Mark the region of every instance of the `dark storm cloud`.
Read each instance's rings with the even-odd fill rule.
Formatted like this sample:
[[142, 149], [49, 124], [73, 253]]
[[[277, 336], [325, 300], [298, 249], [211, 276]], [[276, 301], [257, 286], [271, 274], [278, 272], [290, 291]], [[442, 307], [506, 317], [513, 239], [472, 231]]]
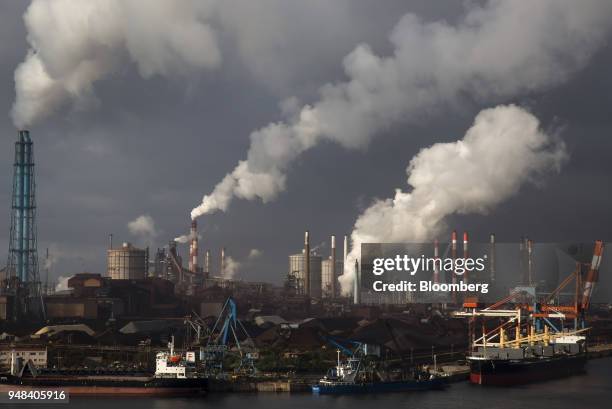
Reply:
[[[189, 80], [141, 79], [132, 63], [94, 86], [98, 107], [79, 113], [67, 107], [32, 128], [37, 161], [40, 255], [48, 245], [59, 257], [52, 274], [67, 275], [83, 270], [105, 272], [104, 251], [109, 233], [114, 233], [115, 241], [140, 241], [128, 232], [127, 223], [142, 214], [151, 215], [162, 233], [155, 243], [159, 246], [188, 229], [190, 208], [247, 152], [250, 131], [279, 118], [278, 101], [295, 94], [308, 100], [322, 83], [342, 80], [341, 59], [360, 42], [367, 42], [382, 56], [391, 49], [387, 37], [401, 15], [411, 10], [429, 20], [453, 20], [460, 13], [460, 2], [419, 2], [410, 6], [401, 1], [381, 4], [367, 1], [340, 3], [330, 11], [321, 4], [312, 8], [308, 19], [299, 19], [301, 6], [296, 3], [272, 14], [276, 18], [298, 19], [295, 24], [265, 21], [265, 13], [225, 14], [228, 21], [248, 21], [241, 45], [234, 32], [220, 30], [223, 68]], [[474, 102], [411, 126], [393, 126], [365, 152], [346, 151], [335, 145], [324, 143], [301, 157], [289, 172], [290, 186], [276, 201], [266, 205], [256, 202], [234, 202], [230, 214], [215, 214], [201, 220], [202, 247], [214, 249], [215, 263], [222, 245], [234, 259], [245, 260], [251, 248], [261, 249], [264, 254], [240, 276], [278, 282], [286, 274], [287, 254], [300, 250], [303, 229], [311, 229], [314, 242], [328, 241], [328, 234], [349, 234], [357, 215], [376, 197], [391, 197], [394, 188], [405, 184], [405, 165], [419, 149], [432, 143], [460, 139], [478, 111], [487, 105]], [[471, 229], [474, 237], [485, 237], [491, 230], [510, 241], [525, 233], [540, 241], [610, 239], [612, 195], [607, 188], [612, 166], [607, 159], [612, 150], [610, 104], [612, 58], [609, 48], [603, 48], [585, 69], [561, 86], [540, 93], [506, 101], [526, 104], [545, 126], [561, 125], [563, 139], [567, 142], [571, 157], [560, 175], [550, 178], [543, 187], [529, 187], [487, 216], [454, 217], [450, 224]], [[0, 4], [0, 57], [0, 111], [7, 113], [0, 126], [3, 135], [0, 156], [0, 216], [0, 245], [7, 249], [14, 130], [8, 115], [14, 96], [13, 71], [26, 54], [25, 30], [20, 19], [26, 5], [15, 1]], [[268, 23], [272, 32], [256, 30]]]

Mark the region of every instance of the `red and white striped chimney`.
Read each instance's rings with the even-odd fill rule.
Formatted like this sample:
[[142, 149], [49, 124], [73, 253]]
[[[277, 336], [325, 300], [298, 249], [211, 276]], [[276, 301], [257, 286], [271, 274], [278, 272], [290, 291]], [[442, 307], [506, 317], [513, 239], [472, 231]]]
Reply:
[[198, 242], [197, 227], [197, 223], [194, 219], [191, 224], [191, 229], [190, 234], [191, 238], [189, 260], [189, 271], [196, 272], [198, 268]]
[[589, 307], [590, 301], [595, 284], [598, 280], [599, 270], [603, 253], [604, 245], [600, 239], [595, 242], [595, 246], [591, 264], [585, 280], [581, 305], [582, 309], [586, 309]]

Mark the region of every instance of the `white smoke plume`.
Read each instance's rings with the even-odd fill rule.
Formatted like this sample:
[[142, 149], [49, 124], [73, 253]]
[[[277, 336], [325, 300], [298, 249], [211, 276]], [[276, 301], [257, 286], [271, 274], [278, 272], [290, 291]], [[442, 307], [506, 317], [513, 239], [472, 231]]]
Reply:
[[[462, 139], [451, 143], [438, 143], [421, 150], [410, 162], [407, 168], [409, 191], [396, 190], [393, 198], [376, 201], [357, 218], [351, 235], [353, 247], [348, 257], [350, 267], [359, 256], [361, 243], [408, 242], [420, 242], [431, 240], [445, 228], [444, 220], [448, 215], [473, 213], [486, 214], [497, 205], [518, 192], [522, 185], [528, 182], [539, 182], [545, 174], [558, 171], [567, 156], [564, 143], [555, 136], [548, 135], [541, 130], [538, 119], [522, 108], [512, 105], [506, 105], [484, 110], [479, 113]], [[344, 294], [352, 291], [354, 272], [350, 269], [339, 279]]]
[[[191, 231], [188, 233], [174, 238], [174, 240], [178, 243], [185, 244], [189, 242], [191, 242], [191, 240], [195, 238], [195, 236]], [[197, 235], [198, 240], [202, 240], [202, 235], [198, 232]]]
[[58, 292], [63, 291], [69, 291], [68, 282], [70, 278], [71, 277], [60, 276], [59, 275], [57, 284], [54, 291]]
[[192, 233], [190, 231], [190, 233], [176, 237], [175, 236], [174, 241], [176, 241], [178, 243], [184, 244], [189, 242], [194, 238]]
[[224, 263], [224, 268], [222, 274], [224, 278], [230, 279], [234, 278], [235, 275], [241, 267], [242, 263], [234, 259], [230, 256], [225, 256]]
[[612, 23], [612, 1], [592, 0], [577, 2], [570, 0], [544, 0], [536, 2], [490, 0], [483, 5], [468, 1], [471, 7], [455, 25], [443, 21], [430, 23], [422, 21], [413, 14], [404, 15], [391, 33], [390, 40], [394, 48], [392, 55], [385, 57], [378, 56], [367, 44], [358, 45], [343, 61], [347, 81], [324, 85], [320, 90], [320, 99], [315, 103], [300, 107], [293, 98], [283, 106], [284, 121], [270, 124], [250, 134], [251, 143], [246, 160], [240, 161], [233, 171], [225, 176], [191, 213], [192, 218], [217, 211], [226, 211], [234, 197], [250, 200], [258, 198], [265, 202], [272, 200], [286, 187], [286, 171], [299, 155], [325, 139], [335, 141], [348, 148], [365, 148], [378, 132], [398, 121], [415, 122], [443, 105], [451, 105], [463, 98], [487, 101], [545, 89], [563, 81], [583, 66], [604, 41]]
[[50, 243], [48, 247], [44, 257], [43, 268], [46, 270], [51, 270], [61, 259], [65, 257], [65, 253], [60, 249], [58, 244], [54, 243]]
[[88, 101], [93, 94], [94, 83], [111, 75], [127, 63], [134, 62], [143, 78], [148, 78], [158, 75], [172, 77], [190, 75], [205, 69], [213, 69], [219, 65], [221, 58], [215, 34], [209, 24], [213, 1], [185, 0], [181, 1], [165, 0], [93, 0], [83, 1], [61, 0], [33, 0], [24, 15], [30, 48], [25, 59], [15, 71], [16, 99], [11, 112], [15, 125], [19, 127], [28, 126], [72, 100], [79, 106]]
[[261, 250], [254, 248], [252, 249], [251, 249], [247, 257], [248, 260], [253, 260], [257, 259], [261, 257], [263, 253]]
[[130, 233], [141, 238], [150, 245], [154, 239], [158, 237], [159, 233], [155, 225], [155, 223], [152, 217], [148, 215], [141, 215], [128, 223], [128, 228]]

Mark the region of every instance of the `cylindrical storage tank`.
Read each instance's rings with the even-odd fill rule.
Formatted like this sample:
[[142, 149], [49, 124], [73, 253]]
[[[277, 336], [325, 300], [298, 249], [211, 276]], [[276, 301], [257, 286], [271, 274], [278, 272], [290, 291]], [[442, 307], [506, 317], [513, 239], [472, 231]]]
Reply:
[[107, 250], [107, 257], [108, 275], [113, 279], [144, 279], [146, 275], [146, 250], [133, 247], [130, 243], [123, 243], [122, 248], [111, 249]]
[[[303, 253], [291, 255], [289, 257], [289, 273], [293, 275], [297, 280], [298, 284], [298, 294], [306, 294], [306, 266], [304, 252]], [[321, 298], [322, 288], [322, 256], [310, 254], [310, 265], [310, 296], [314, 298]]]
[[[332, 267], [332, 260], [333, 259], [329, 258], [322, 261], [321, 267], [322, 289], [322, 296], [325, 298], [332, 298], [338, 295], [337, 293], [332, 296], [332, 289], [333, 287], [332, 282], [334, 274]], [[336, 260], [335, 278], [335, 282], [336, 292], [339, 287], [339, 283], [337, 281], [339, 274], [339, 272], [343, 271], [343, 261]]]

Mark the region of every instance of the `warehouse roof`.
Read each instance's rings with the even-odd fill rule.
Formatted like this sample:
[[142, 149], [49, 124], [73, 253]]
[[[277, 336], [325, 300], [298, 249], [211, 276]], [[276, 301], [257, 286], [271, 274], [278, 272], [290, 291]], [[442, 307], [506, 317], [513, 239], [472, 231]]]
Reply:
[[152, 333], [163, 331], [167, 329], [183, 326], [185, 321], [176, 319], [170, 320], [158, 320], [136, 321], [132, 321], [127, 324], [119, 330], [120, 333], [125, 334]]
[[34, 335], [37, 336], [46, 335], [50, 337], [57, 335], [63, 332], [71, 331], [76, 332], [81, 332], [85, 333], [90, 336], [94, 336], [95, 332], [88, 326], [84, 324], [71, 324], [69, 325], [60, 325], [46, 326], [37, 331]]

